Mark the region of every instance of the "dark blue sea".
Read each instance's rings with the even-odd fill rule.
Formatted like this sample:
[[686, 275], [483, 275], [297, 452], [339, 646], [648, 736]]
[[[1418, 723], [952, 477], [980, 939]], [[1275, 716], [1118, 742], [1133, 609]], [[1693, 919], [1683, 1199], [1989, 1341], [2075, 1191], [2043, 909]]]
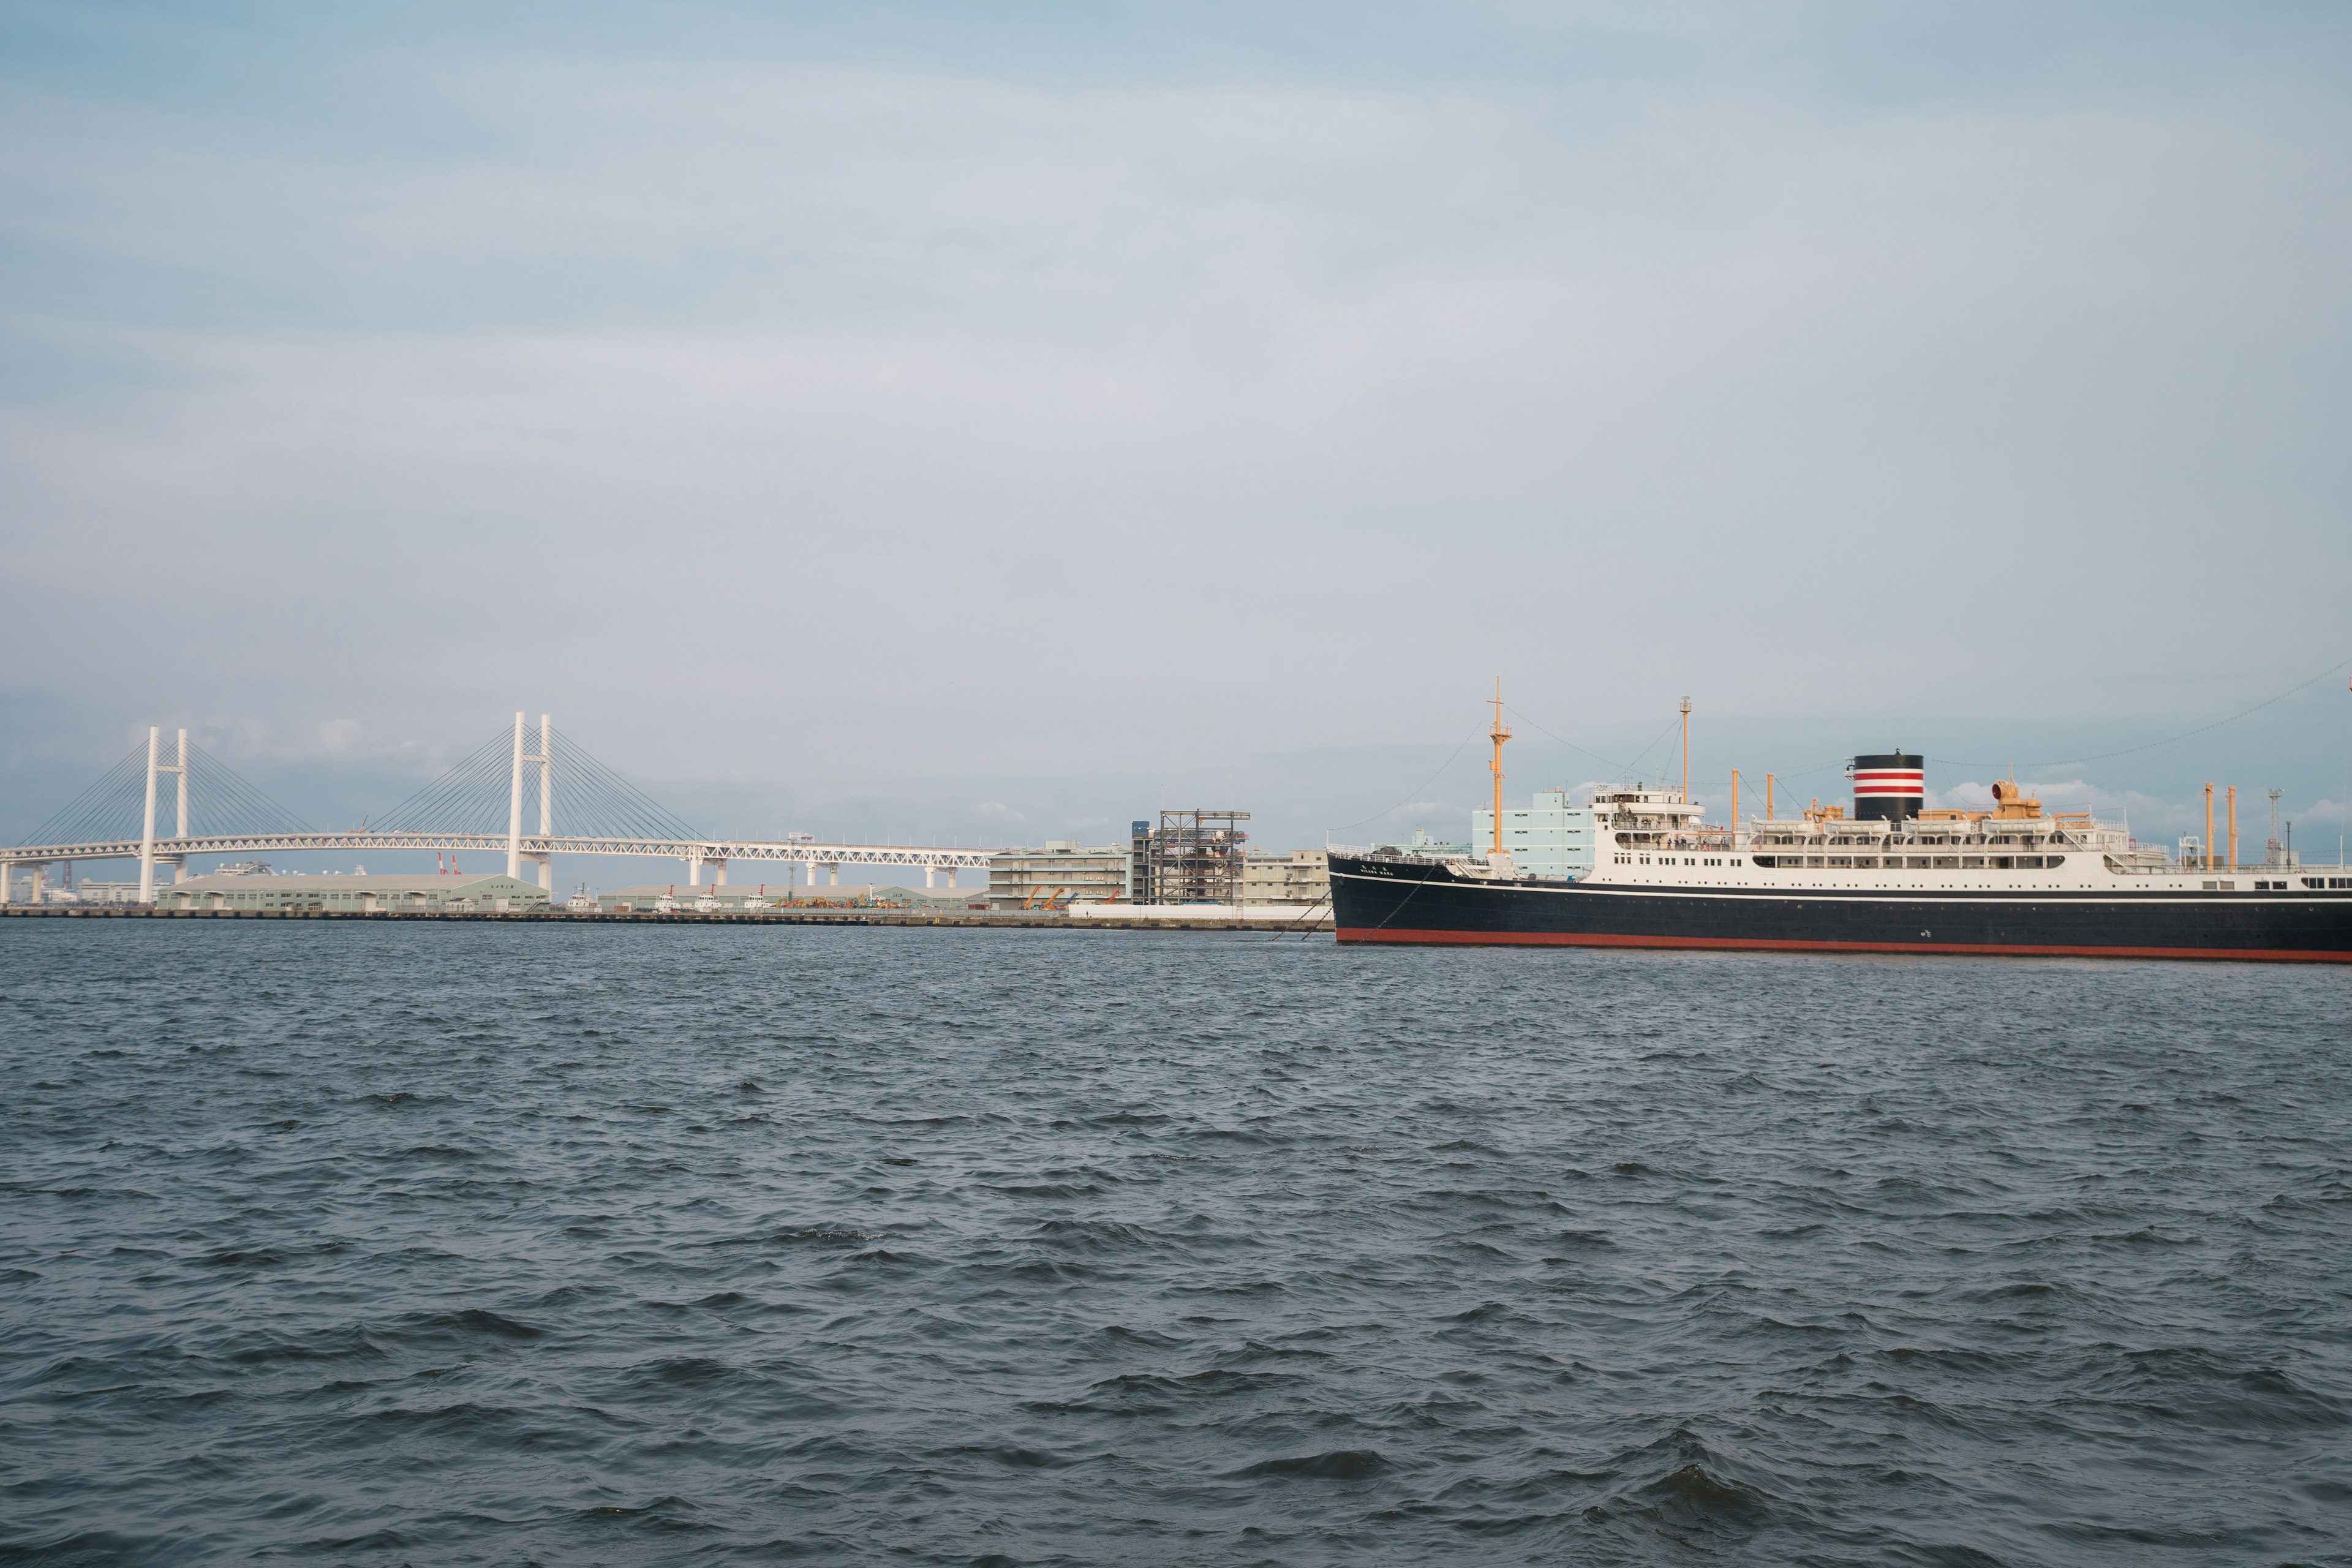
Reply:
[[6, 921], [0, 940], [0, 1563], [1459, 1563], [2179, 1564], [2352, 1563], [2352, 973], [2280, 967], [2048, 961], [1385, 950], [1251, 935], [545, 925]]

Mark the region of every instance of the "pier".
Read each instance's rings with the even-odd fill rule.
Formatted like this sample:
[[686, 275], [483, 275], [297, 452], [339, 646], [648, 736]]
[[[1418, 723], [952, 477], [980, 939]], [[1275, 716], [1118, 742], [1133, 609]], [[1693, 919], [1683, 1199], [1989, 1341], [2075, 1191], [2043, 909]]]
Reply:
[[0, 919], [149, 920], [153, 921], [485, 921], [544, 924], [585, 924], [874, 926], [1081, 931], [1251, 931], [1276, 936], [1332, 931], [1327, 905], [1315, 918], [1286, 921], [1229, 914], [1204, 914], [1199, 918], [1074, 915], [1060, 913], [933, 912], [886, 908], [740, 912], [660, 911], [572, 911], [558, 908], [512, 911], [264, 910], [163, 910], [136, 905], [11, 905], [0, 908]]

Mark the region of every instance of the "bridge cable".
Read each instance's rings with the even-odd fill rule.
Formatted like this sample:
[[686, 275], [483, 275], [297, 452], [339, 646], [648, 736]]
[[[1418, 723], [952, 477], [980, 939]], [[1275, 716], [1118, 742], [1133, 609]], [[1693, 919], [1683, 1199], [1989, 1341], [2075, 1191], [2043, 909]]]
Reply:
[[20, 841], [24, 846], [104, 841], [122, 837], [121, 833], [99, 833], [99, 826], [118, 824], [125, 809], [140, 807], [142, 799], [146, 747], [143, 740], [97, 780], [37, 826], [31, 835]]
[[[700, 837], [697, 831], [559, 731], [550, 736], [552, 756], [551, 815], [553, 830], [558, 837], [691, 842]], [[512, 783], [512, 731], [504, 729], [426, 785], [371, 821], [371, 831], [424, 831], [499, 837], [508, 830]], [[526, 836], [538, 837], [536, 763], [525, 764], [523, 825]], [[537, 735], [526, 731], [526, 745], [535, 751]]]
[[[310, 832], [307, 822], [247, 780], [205, 748], [192, 744], [189, 749], [190, 833], [194, 836], [257, 835]], [[168, 781], [158, 779], [159, 835], [164, 834], [163, 814], [169, 807]]]

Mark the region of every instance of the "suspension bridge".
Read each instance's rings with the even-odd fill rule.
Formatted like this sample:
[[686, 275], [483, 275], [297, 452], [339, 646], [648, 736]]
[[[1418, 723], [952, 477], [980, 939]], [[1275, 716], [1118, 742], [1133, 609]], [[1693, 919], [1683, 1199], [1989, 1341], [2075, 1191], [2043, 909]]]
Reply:
[[[543, 713], [534, 734], [519, 711], [510, 735], [502, 731], [423, 789], [356, 829], [315, 831], [179, 731], [167, 758], [161, 727], [16, 847], [0, 848], [0, 905], [11, 900], [17, 869], [62, 862], [135, 859], [140, 866], [138, 901], [152, 903], [159, 867], [184, 882], [191, 858], [299, 852], [416, 850], [503, 853], [511, 878], [534, 866], [539, 887], [551, 889], [555, 854], [682, 859], [689, 886], [700, 885], [706, 868], [724, 886], [730, 863], [782, 863], [814, 885], [821, 869], [837, 885], [843, 866], [921, 867], [929, 888], [961, 868], [986, 868], [993, 852], [976, 848], [822, 843], [800, 833], [774, 841], [705, 837], [553, 728]], [[172, 832], [159, 835], [159, 810], [168, 812]]]

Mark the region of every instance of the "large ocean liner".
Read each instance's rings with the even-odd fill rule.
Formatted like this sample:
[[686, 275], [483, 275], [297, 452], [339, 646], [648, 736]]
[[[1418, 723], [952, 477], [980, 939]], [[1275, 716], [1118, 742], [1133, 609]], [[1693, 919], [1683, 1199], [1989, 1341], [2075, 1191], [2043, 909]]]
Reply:
[[2352, 869], [2236, 863], [2233, 790], [2226, 855], [2214, 839], [2212, 786], [2206, 786], [2207, 834], [2177, 859], [2084, 813], [2046, 813], [2011, 782], [1997, 784], [1984, 809], [1925, 809], [1925, 757], [1899, 752], [1853, 758], [1852, 805], [1811, 804], [1795, 816], [1738, 820], [1737, 774], [1730, 826], [1708, 825], [1688, 794], [1686, 702], [1683, 787], [1604, 790], [1591, 800], [1591, 866], [1566, 877], [1520, 868], [1503, 843], [1500, 693], [1496, 702], [1494, 843], [1485, 854], [1434, 859], [1391, 849], [1331, 852], [1328, 866], [1339, 942], [1521, 944], [2352, 962]]

